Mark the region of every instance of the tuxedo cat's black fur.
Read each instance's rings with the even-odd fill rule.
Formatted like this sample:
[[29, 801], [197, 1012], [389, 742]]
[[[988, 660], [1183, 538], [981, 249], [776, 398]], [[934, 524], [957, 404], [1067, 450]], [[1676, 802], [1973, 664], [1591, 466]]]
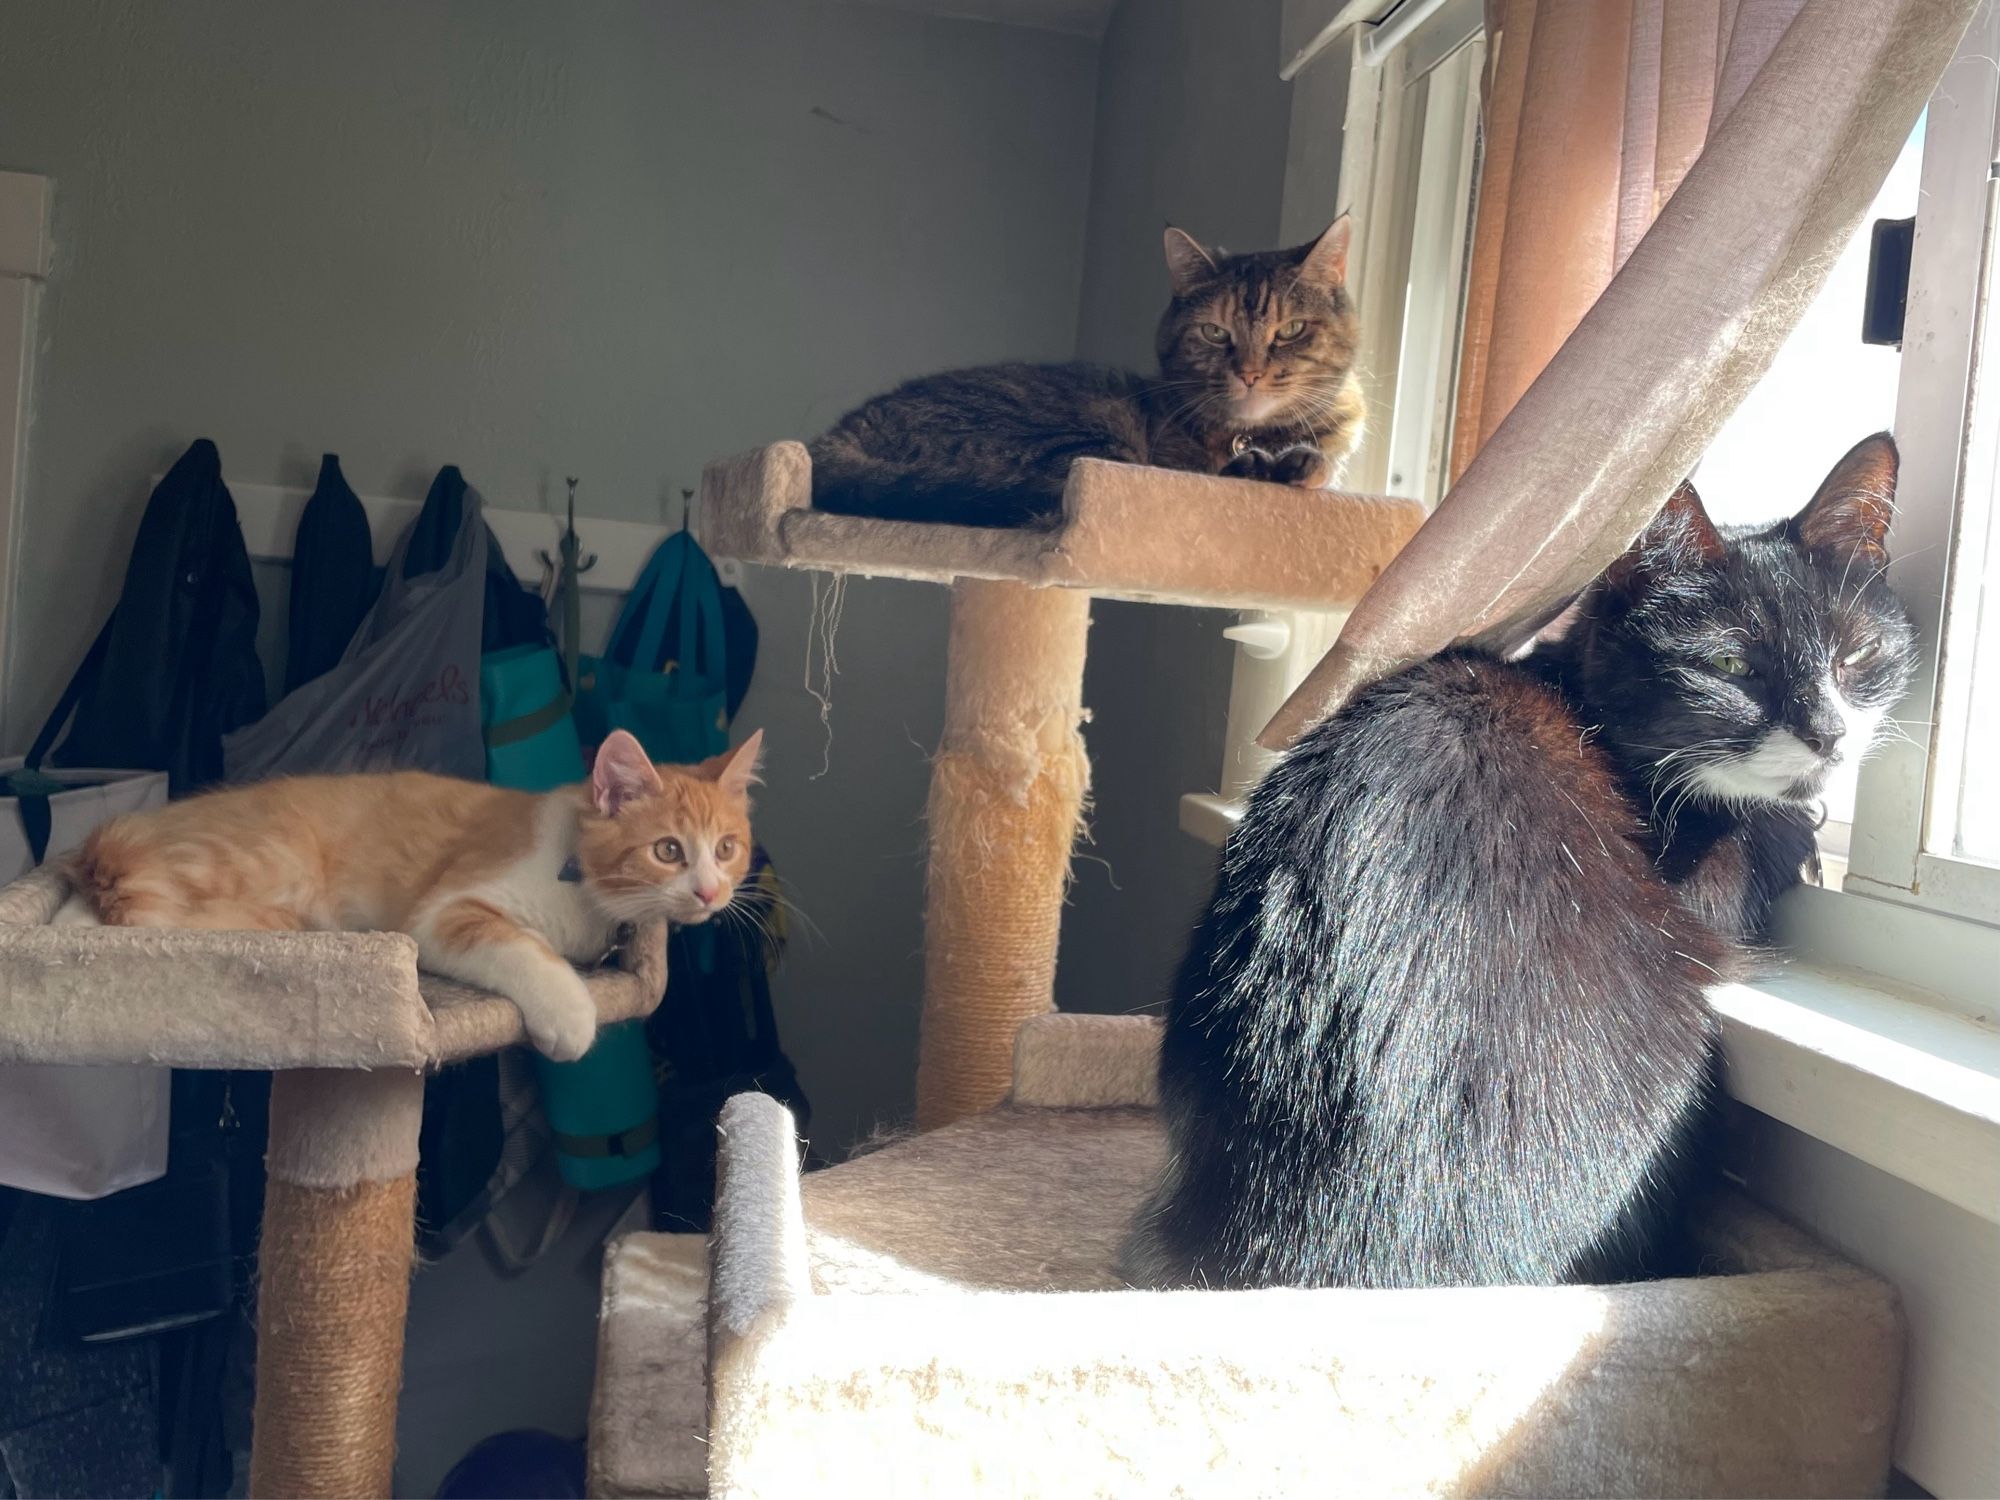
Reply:
[[1685, 485], [1632, 549], [1584, 595], [1562, 640], [1517, 663], [1452, 651], [1373, 686], [1301, 740], [1260, 785], [1223, 854], [1213, 903], [1196, 931], [1168, 1007], [1159, 1072], [1171, 1157], [1127, 1248], [1126, 1273], [1139, 1284], [1415, 1286], [1620, 1280], [1682, 1266], [1681, 1209], [1712, 1088], [1713, 1026], [1703, 992], [1767, 926], [1772, 899], [1798, 880], [1812, 849], [1810, 805], [1835, 763], [1861, 754], [1911, 674], [1912, 626], [1882, 577], [1896, 470], [1895, 445], [1882, 435], [1856, 445], [1797, 517], [1769, 528], [1717, 530]]

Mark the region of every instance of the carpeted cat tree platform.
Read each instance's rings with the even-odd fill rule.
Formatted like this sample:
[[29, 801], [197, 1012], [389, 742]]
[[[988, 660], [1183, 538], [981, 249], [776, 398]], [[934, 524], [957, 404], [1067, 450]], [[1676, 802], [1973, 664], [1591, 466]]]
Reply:
[[930, 786], [925, 976], [917, 1089], [917, 1122], [926, 1129], [990, 1108], [1007, 1095], [1014, 1033], [1024, 1019], [1051, 1011], [1061, 905], [1090, 773], [1080, 732], [1085, 643], [1091, 596], [1236, 609], [1347, 610], [1415, 532], [1425, 515], [1420, 504], [1083, 459], [1072, 467], [1058, 524], [1044, 532], [866, 520], [811, 509], [811, 459], [802, 443], [783, 442], [707, 467], [696, 528], [701, 544], [715, 556], [788, 568], [944, 583], [952, 587], [944, 727]]
[[760, 1094], [730, 1100], [720, 1124], [722, 1182], [712, 1236], [632, 1234], [607, 1259], [591, 1443], [592, 1493], [781, 1500], [805, 1495], [1150, 1497], [1369, 1496], [1860, 1496], [1883, 1491], [1899, 1397], [1902, 1328], [1894, 1292], [1741, 1198], [1722, 1196], [1701, 1217], [1713, 1275], [1615, 1287], [1150, 1292], [1123, 1288], [1115, 1269], [1118, 1246], [1164, 1146], [1153, 1108], [1158, 1024], [1152, 1018], [1045, 1015], [1020, 1028], [1008, 1104], [801, 1179], [790, 1117]]
[[[0, 1061], [67, 1065], [138, 1064], [275, 1071], [259, 1268], [257, 1375], [250, 1494], [258, 1496], [387, 1496], [390, 1491], [409, 1277], [413, 1271], [415, 1176], [424, 1076], [441, 1065], [526, 1042], [520, 1014], [510, 1001], [417, 971], [415, 941], [399, 934], [227, 933], [46, 925], [68, 893], [61, 876], [44, 869], [0, 891]], [[641, 928], [610, 966], [586, 977], [602, 1024], [648, 1014], [665, 989], [664, 926]]]

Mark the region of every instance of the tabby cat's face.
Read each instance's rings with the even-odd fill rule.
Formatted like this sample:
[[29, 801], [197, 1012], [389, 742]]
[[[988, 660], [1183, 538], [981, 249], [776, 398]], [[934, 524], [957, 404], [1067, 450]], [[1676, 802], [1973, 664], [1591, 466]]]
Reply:
[[1716, 804], [1805, 803], [1818, 796], [1835, 767], [1863, 758], [1887, 728], [1887, 714], [1909, 685], [1916, 655], [1913, 624], [1886, 582], [1885, 535], [1892, 515], [1898, 458], [1887, 434], [1866, 439], [1838, 463], [1804, 511], [1766, 528], [1716, 528], [1686, 485], [1586, 601], [1579, 660], [1584, 694], [1605, 718], [1604, 734], [1633, 766], [1644, 766], [1662, 802], [1685, 795]]
[[1202, 432], [1283, 424], [1309, 426], [1326, 414], [1352, 371], [1358, 337], [1356, 317], [1344, 283], [1350, 223], [1344, 215], [1315, 242], [1294, 249], [1238, 255], [1210, 253], [1177, 228], [1167, 231], [1166, 252], [1174, 295], [1158, 326], [1157, 347], [1162, 377], [1188, 426]]

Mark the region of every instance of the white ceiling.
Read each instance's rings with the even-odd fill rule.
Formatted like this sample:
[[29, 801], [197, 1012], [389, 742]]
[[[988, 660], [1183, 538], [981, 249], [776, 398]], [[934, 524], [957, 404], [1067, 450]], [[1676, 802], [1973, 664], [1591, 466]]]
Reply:
[[868, 0], [892, 8], [1048, 30], [1096, 38], [1102, 36], [1118, 0]]

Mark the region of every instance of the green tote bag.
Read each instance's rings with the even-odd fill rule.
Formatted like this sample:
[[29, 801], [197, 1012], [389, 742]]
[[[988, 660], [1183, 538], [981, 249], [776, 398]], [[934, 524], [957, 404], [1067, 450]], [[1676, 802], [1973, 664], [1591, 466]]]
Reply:
[[613, 730], [624, 729], [638, 738], [654, 761], [689, 765], [724, 751], [728, 742], [727, 675], [720, 580], [711, 561], [686, 530], [664, 540], [636, 581], [603, 654], [579, 661], [575, 716], [579, 735], [587, 746], [598, 746]]

